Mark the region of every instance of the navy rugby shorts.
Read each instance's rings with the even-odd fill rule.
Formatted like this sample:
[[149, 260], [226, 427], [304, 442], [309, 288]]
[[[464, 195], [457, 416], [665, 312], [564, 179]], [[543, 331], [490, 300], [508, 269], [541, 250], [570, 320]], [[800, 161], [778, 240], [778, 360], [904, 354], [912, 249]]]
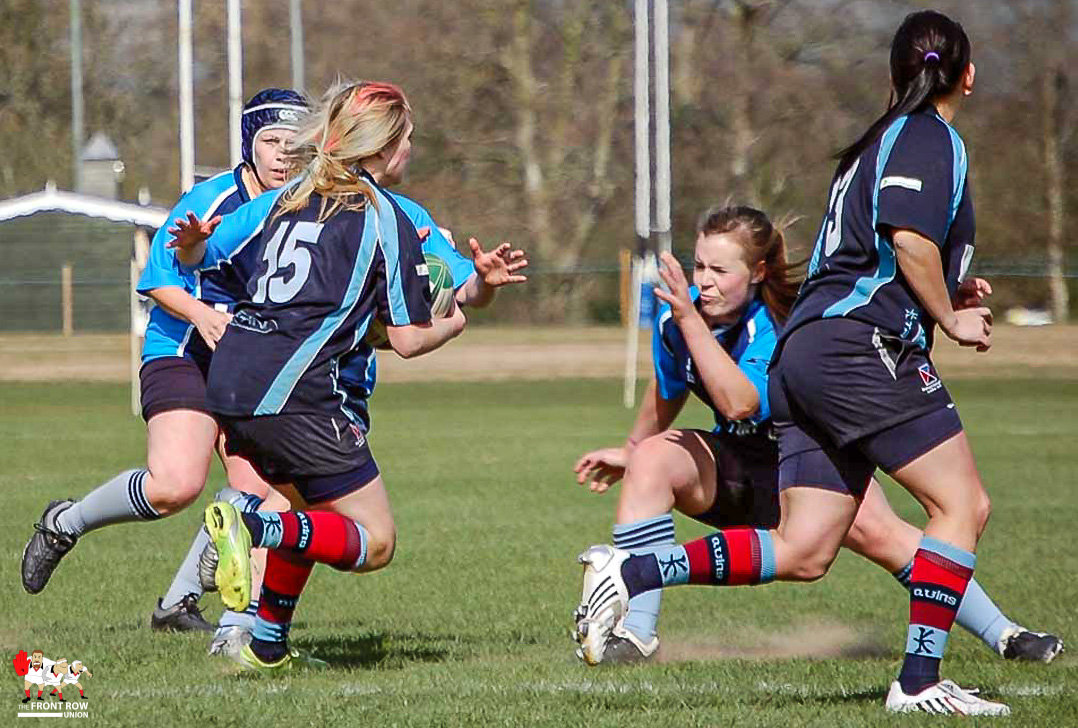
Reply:
[[713, 432], [700, 430], [690, 430], [702, 439], [712, 452], [716, 466], [716, 485], [715, 500], [705, 512], [688, 517], [717, 528], [744, 526], [770, 529], [778, 526], [780, 515], [777, 464], [774, 458], [749, 457], [738, 455], [734, 448]]
[[218, 422], [225, 435], [225, 450], [230, 455], [237, 455], [249, 461], [255, 469], [268, 483], [276, 485], [292, 484], [309, 505], [338, 499], [362, 488], [380, 474], [362, 430], [342, 415], [304, 413], [243, 417], [217, 415]]
[[963, 430], [954, 404], [925, 350], [869, 324], [840, 317], [811, 322], [790, 334], [772, 367], [769, 383], [769, 398], [779, 445], [779, 488], [810, 486], [861, 496], [876, 468], [892, 473]]
[[168, 411], [184, 409], [210, 414], [206, 398], [206, 381], [209, 365], [209, 356], [204, 359], [187, 356], [170, 356], [151, 360], [143, 364], [139, 372], [140, 384], [140, 400], [143, 419], [148, 422], [153, 416]]

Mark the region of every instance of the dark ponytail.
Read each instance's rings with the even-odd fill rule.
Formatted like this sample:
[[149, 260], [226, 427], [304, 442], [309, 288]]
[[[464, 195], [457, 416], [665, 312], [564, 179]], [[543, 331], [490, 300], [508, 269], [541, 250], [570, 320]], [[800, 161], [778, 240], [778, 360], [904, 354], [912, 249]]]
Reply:
[[941, 13], [926, 10], [908, 15], [898, 29], [891, 44], [890, 68], [893, 90], [888, 109], [858, 140], [835, 155], [840, 162], [836, 176], [841, 176], [852, 166], [863, 152], [877, 141], [891, 124], [901, 117], [919, 111], [935, 97], [951, 93], [960, 82], [970, 62], [971, 54], [970, 42], [962, 26]]

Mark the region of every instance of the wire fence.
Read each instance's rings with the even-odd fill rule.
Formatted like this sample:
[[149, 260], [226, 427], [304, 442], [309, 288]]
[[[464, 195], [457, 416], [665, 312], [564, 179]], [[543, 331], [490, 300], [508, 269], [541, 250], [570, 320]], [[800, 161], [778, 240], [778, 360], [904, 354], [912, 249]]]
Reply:
[[[624, 292], [621, 269], [608, 264], [593, 263], [569, 270], [539, 269], [529, 271], [529, 285], [505, 291], [496, 306], [478, 316], [478, 323], [520, 322], [565, 323], [554, 318], [568, 316], [573, 324], [615, 324], [621, 321]], [[49, 333], [63, 331], [65, 299], [61, 268], [50, 270], [21, 271], [18, 275], [0, 275], [0, 331]], [[73, 265], [70, 287], [70, 325], [74, 332], [123, 332], [130, 330], [131, 320], [129, 279], [127, 275], [83, 273]], [[987, 261], [973, 269], [973, 273], [991, 280], [994, 291], [989, 303], [1000, 312], [1012, 308], [1047, 309], [1049, 292], [1047, 273], [1043, 267], [1010, 264], [1004, 261]], [[560, 296], [563, 291], [578, 291], [580, 300], [577, 310], [567, 313], [557, 311], [545, 314], [537, 310], [536, 305], [543, 294]], [[1078, 315], [1078, 268], [1066, 273], [1071, 294], [1072, 318]]]

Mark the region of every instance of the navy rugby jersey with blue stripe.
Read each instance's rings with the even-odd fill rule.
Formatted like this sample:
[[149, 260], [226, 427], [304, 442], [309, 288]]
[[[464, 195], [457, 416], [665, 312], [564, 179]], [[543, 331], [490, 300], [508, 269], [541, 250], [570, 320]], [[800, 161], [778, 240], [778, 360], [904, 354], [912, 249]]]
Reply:
[[[188, 212], [194, 212], [202, 220], [231, 213], [250, 200], [242, 180], [241, 166], [214, 176], [196, 185], [179, 200], [170, 212], [167, 223], [157, 230], [151, 243], [148, 261], [138, 283], [138, 292], [144, 295], [153, 289], [170, 286], [179, 287], [196, 298], [210, 303], [231, 304], [242, 295], [243, 287], [236, 273], [229, 267], [214, 271], [203, 272], [186, 269], [175, 258], [175, 251], [165, 247], [172, 237], [166, 230], [176, 218], [185, 218]], [[159, 306], [155, 306], [150, 313], [142, 355], [143, 363], [159, 358], [190, 355], [193, 349], [203, 356], [209, 356], [209, 351], [192, 324], [169, 313]]]
[[956, 131], [932, 109], [896, 119], [877, 142], [863, 152], [852, 167], [833, 181], [829, 203], [809, 265], [809, 271], [784, 330], [783, 338], [808, 321], [845, 316], [871, 325], [930, 350], [935, 324], [908, 285], [898, 267], [891, 230], [910, 229], [939, 245], [946, 285], [952, 297], [967, 271], [974, 251], [975, 220], [967, 176], [968, 163], [964, 143]]
[[227, 218], [208, 242], [203, 267], [227, 258], [237, 245], [249, 240], [258, 263], [247, 281], [248, 300], [240, 303], [213, 356], [206, 395], [212, 411], [233, 416], [258, 416], [291, 413], [324, 413], [339, 410], [343, 399], [338, 383], [340, 359], [361, 341], [375, 315], [392, 327], [430, 321], [429, 282], [416, 229], [397, 203], [377, 187], [378, 210], [339, 211], [323, 223], [316, 220], [322, 200], [313, 194], [307, 207], [297, 213], [263, 216], [264, 227], [252, 235], [247, 217], [260, 215], [256, 204]]
[[[354, 350], [343, 357], [339, 363], [338, 383], [342, 396], [342, 411], [351, 421], [365, 431], [370, 429], [370, 420], [367, 402], [373, 393], [377, 377], [377, 363], [375, 350], [363, 341], [359, 341]], [[390, 191], [391, 197], [398, 202], [417, 230], [423, 227], [429, 228], [430, 233], [422, 245], [423, 252], [436, 255], [448, 263], [455, 290], [459, 290], [476, 271], [472, 260], [460, 254], [441, 232], [429, 212], [411, 199]]]
[[[666, 400], [675, 400], [690, 391], [712, 410], [715, 423], [713, 432], [740, 454], [770, 458], [777, 457], [770, 427], [771, 414], [768, 397], [768, 369], [777, 341], [778, 330], [766, 307], [757, 297], [749, 305], [737, 324], [712, 328], [712, 334], [757, 390], [760, 402], [759, 410], [749, 418], [731, 422], [718, 410], [704, 386], [681, 331], [674, 320], [668, 303], [661, 306], [653, 333], [652, 352], [659, 395]], [[698, 288], [693, 287], [689, 290], [695, 303], [699, 297]]]

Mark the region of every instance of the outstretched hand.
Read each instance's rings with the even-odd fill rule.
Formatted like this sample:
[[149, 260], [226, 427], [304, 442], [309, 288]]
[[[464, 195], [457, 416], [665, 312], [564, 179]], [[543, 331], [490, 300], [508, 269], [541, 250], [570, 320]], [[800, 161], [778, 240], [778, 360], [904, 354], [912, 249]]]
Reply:
[[574, 466], [574, 471], [577, 475], [577, 482], [582, 485], [587, 485], [593, 493], [603, 493], [623, 478], [628, 464], [628, 451], [623, 447], [619, 448], [607, 448], [589, 452], [583, 455]]
[[218, 215], [205, 222], [201, 221], [195, 213], [188, 211], [186, 219], [182, 218], [175, 219], [172, 226], [166, 230], [174, 238], [166, 244], [166, 248], [174, 248], [185, 249], [192, 248], [211, 236], [222, 220], [222, 216]]
[[661, 301], [670, 305], [672, 316], [675, 321], [679, 322], [696, 313], [695, 307], [690, 293], [688, 281], [679, 262], [670, 252], [663, 252], [660, 256], [661, 265], [658, 274], [669, 290], [665, 290], [659, 287], [654, 287], [654, 294]]
[[489, 252], [485, 252], [478, 241], [474, 238], [469, 238], [469, 244], [473, 257], [473, 263], [480, 279], [487, 285], [495, 288], [511, 284], [526, 282], [527, 276], [517, 273], [527, 267], [528, 263], [523, 250], [513, 249], [510, 243], [503, 243]]

